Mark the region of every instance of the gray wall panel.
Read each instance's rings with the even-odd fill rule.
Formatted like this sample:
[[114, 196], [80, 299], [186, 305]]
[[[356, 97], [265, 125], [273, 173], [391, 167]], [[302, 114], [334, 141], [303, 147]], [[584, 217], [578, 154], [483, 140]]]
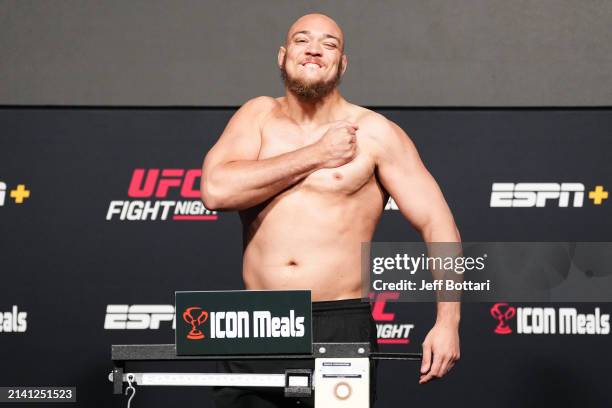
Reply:
[[348, 0], [331, 2], [315, 1], [160, 1], [5, 1], [0, 2], [0, 104], [133, 105], [237, 105], [258, 94], [278, 95], [283, 91], [275, 63], [276, 52], [291, 21], [306, 12], [319, 10], [335, 18], [345, 28], [349, 66], [343, 85], [344, 94], [355, 103], [380, 106], [559, 106], [610, 105], [612, 95], [612, 1], [527, 0], [442, 0], [420, 1], [392, 0], [383, 2]]

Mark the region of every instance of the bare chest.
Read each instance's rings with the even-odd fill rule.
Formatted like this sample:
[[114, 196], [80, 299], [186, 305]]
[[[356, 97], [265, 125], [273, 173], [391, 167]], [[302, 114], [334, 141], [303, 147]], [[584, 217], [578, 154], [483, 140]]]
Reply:
[[[342, 166], [334, 168], [325, 168], [314, 171], [299, 183], [300, 188], [323, 192], [333, 192], [347, 194], [352, 194], [358, 191], [369, 182], [374, 179], [375, 164], [368, 148], [368, 143], [358, 130], [357, 135], [358, 154], [352, 161]], [[317, 142], [327, 131], [327, 127], [305, 130], [287, 121], [279, 120], [269, 120], [262, 129], [262, 143], [258, 159], [265, 159], [296, 150]]]

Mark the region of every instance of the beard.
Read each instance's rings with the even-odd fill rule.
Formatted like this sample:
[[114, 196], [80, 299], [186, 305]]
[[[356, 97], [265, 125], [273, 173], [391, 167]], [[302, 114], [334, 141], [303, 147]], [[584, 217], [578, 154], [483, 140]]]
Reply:
[[287, 89], [303, 100], [308, 101], [316, 101], [326, 96], [336, 88], [341, 83], [342, 69], [342, 59], [340, 61], [336, 75], [331, 79], [327, 81], [323, 80], [315, 82], [305, 82], [297, 78], [290, 77], [285, 68], [286, 60], [286, 54], [280, 69], [282, 79]]

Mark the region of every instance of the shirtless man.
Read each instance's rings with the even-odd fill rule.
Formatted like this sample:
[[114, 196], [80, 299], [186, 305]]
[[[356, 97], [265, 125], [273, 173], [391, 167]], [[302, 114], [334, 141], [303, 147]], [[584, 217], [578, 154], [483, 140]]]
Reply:
[[[262, 96], [248, 101], [234, 114], [217, 143], [208, 153], [203, 164], [202, 198], [207, 208], [218, 210], [238, 210], [242, 219], [244, 243], [243, 278], [247, 289], [311, 289], [314, 302], [333, 307], [333, 302], [359, 298], [361, 294], [361, 242], [370, 242], [389, 195], [393, 197], [401, 212], [418, 231], [425, 242], [458, 242], [460, 238], [451, 213], [437, 184], [421, 161], [413, 143], [400, 127], [379, 114], [348, 102], [339, 93], [338, 84], [347, 67], [343, 32], [331, 18], [320, 14], [309, 14], [298, 19], [289, 29], [284, 46], [278, 50], [278, 63], [285, 85], [285, 96], [277, 98]], [[420, 384], [444, 376], [459, 357], [459, 334], [460, 308], [458, 302], [438, 302], [437, 321], [424, 340]], [[218, 406], [242, 406], [222, 403]]]

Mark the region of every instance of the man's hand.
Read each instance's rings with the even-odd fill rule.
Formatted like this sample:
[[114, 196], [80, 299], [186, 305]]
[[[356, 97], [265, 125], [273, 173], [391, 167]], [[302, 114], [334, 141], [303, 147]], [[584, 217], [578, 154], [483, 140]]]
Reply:
[[434, 379], [440, 378], [448, 373], [460, 356], [460, 348], [459, 341], [458, 324], [452, 323], [439, 323], [437, 322], [427, 335], [422, 345], [423, 349], [423, 356], [421, 368], [419, 384], [424, 384]]
[[323, 136], [316, 144], [322, 156], [323, 168], [332, 168], [339, 167], [349, 162], [355, 158], [357, 152], [356, 133], [359, 125], [345, 120], [334, 122]]

